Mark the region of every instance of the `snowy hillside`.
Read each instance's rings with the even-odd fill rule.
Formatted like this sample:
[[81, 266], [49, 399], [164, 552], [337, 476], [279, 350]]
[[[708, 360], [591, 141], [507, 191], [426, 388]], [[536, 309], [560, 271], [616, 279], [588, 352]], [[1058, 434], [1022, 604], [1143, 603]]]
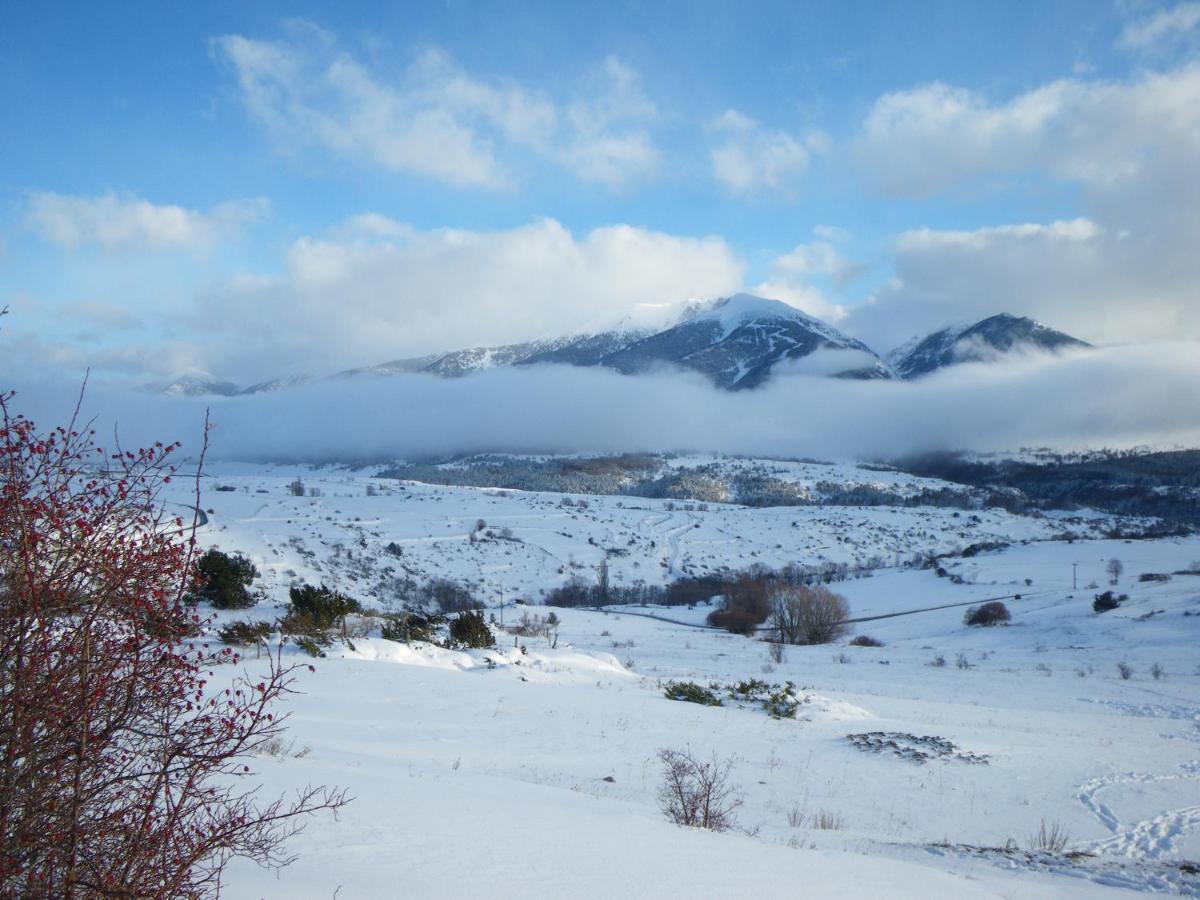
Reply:
[[[510, 625], [546, 590], [576, 575], [591, 579], [606, 558], [613, 582], [658, 581], [730, 567], [870, 563], [834, 587], [848, 599], [858, 630], [884, 645], [787, 647], [777, 661], [763, 642], [701, 627], [709, 607], [563, 609], [557, 641], [499, 633], [496, 649], [463, 651], [389, 641], [368, 629], [330, 647], [289, 704], [291, 744], [256, 760], [255, 770], [269, 795], [309, 783], [340, 784], [356, 797], [337, 822], [317, 819], [292, 845], [299, 860], [278, 876], [235, 862], [226, 879], [230, 897], [388, 896], [401, 884], [411, 896], [751, 897], [805, 888], [845, 897], [1114, 897], [1149, 891], [1197, 895], [1196, 870], [1179, 862], [1200, 856], [1200, 674], [1194, 649], [1200, 634], [1200, 575], [1188, 574], [1200, 559], [1200, 538], [1116, 542], [1096, 538], [1113, 520], [1088, 513], [1020, 517], [994, 510], [841, 507], [763, 508], [400, 483], [360, 471], [225, 465], [203, 480], [201, 543], [251, 555], [266, 595], [256, 608], [219, 617], [273, 619], [295, 581], [325, 582], [383, 609], [395, 579], [458, 578]], [[731, 779], [741, 800], [737, 829], [722, 835], [674, 826], [657, 809], [662, 747], [732, 760]], [[723, 686], [751, 678], [796, 684], [802, 703], [796, 719], [777, 720], [728, 698], [719, 708], [667, 700], [662, 689], [670, 679]], [[1013, 617], [1008, 627], [964, 627], [963, 606], [1005, 596]], [[1113, 556], [1126, 564], [1118, 590], [1130, 595], [1119, 609], [1098, 616], [1091, 607]], [[1069, 854], [1036, 849], [1041, 825], [1065, 829]], [[944, 553], [943, 573], [905, 566], [915, 554]], [[171, 503], [189, 505], [189, 485], [176, 481]], [[780, 464], [800, 479], [805, 463]]]

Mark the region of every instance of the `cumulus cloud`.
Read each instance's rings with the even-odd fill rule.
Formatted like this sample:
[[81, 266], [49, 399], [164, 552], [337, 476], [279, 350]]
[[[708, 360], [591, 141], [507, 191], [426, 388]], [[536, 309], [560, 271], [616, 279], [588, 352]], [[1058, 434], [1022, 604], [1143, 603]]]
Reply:
[[355, 217], [326, 235], [299, 238], [288, 250], [284, 275], [243, 277], [204, 295], [194, 322], [197, 337], [222, 353], [209, 368], [231, 374], [253, 359], [257, 378], [296, 370], [317, 372], [484, 344], [492, 345], [562, 335], [592, 324], [615, 321], [640, 305], [654, 306], [735, 292], [742, 284], [743, 266], [722, 239], [680, 237], [624, 225], [598, 228], [578, 236], [550, 218], [503, 231], [415, 230], [381, 216]]
[[956, 321], [972, 322], [1000, 312], [1029, 316], [1091, 342], [1122, 343], [1160, 339], [1166, 336], [1200, 338], [1200, 309], [1194, 301], [1196, 264], [1185, 244], [1105, 229], [1086, 218], [1049, 223], [994, 227], [965, 231], [921, 229], [903, 233], [896, 241], [894, 277], [876, 292], [869, 303], [853, 310], [846, 326], [877, 348], [886, 349]]
[[800, 244], [771, 262], [769, 277], [751, 290], [758, 295], [786, 300], [809, 314], [830, 322], [837, 322], [846, 317], [848, 311], [845, 306], [830, 299], [816, 282], [826, 282], [839, 292], [867, 271], [867, 267], [846, 257], [836, 245], [848, 240], [849, 234], [842, 229], [818, 225], [813, 231], [818, 240]]
[[510, 79], [487, 79], [468, 73], [439, 48], [425, 49], [399, 74], [356, 58], [332, 35], [308, 23], [293, 22], [285, 39], [270, 41], [229, 34], [213, 40], [214, 52], [236, 77], [239, 94], [249, 114], [272, 133], [281, 146], [318, 146], [347, 159], [368, 162], [384, 169], [432, 178], [459, 187], [501, 189], [520, 178], [519, 154], [556, 161], [581, 178], [620, 187], [632, 179], [653, 175], [660, 155], [644, 125], [655, 117], [654, 105], [643, 94], [636, 72], [615, 58], [607, 60], [598, 76], [566, 105]]
[[[944, 448], [1000, 450], [1029, 446], [1128, 446], [1146, 443], [1196, 443], [1200, 438], [1200, 356], [1194, 343], [1105, 349], [1079, 355], [1027, 357], [1000, 364], [966, 364], [915, 382], [853, 382], [801, 374], [777, 378], [760, 390], [732, 393], [713, 389], [702, 378], [683, 375], [625, 376], [602, 370], [547, 367], [493, 371], [467, 378], [443, 380], [421, 375], [339, 380], [273, 394], [241, 398], [170, 398], [92, 387], [87, 398], [86, 412], [100, 414], [100, 434], [110, 433], [115, 420], [128, 444], [180, 437], [194, 451], [206, 407], [212, 407], [214, 457], [230, 459], [321, 460], [406, 457], [477, 451], [548, 452], [700, 449], [742, 454], [838, 457], [879, 457]], [[22, 386], [15, 406], [47, 424], [61, 420], [71, 410], [78, 385], [41, 383]]]
[[49, 192], [37, 192], [29, 196], [25, 224], [45, 240], [70, 248], [89, 245], [110, 249], [126, 248], [159, 250], [166, 249], [205, 250], [217, 240], [246, 224], [262, 219], [270, 211], [266, 199], [222, 203], [205, 212], [174, 205], [157, 205], [130, 194], [108, 193], [96, 196], [67, 195]]
[[730, 108], [712, 123], [711, 130], [720, 137], [710, 154], [713, 176], [726, 190], [736, 194], [747, 194], [765, 190], [794, 194], [809, 166], [811, 151], [825, 149], [826, 139], [819, 134], [803, 139], [779, 130], [767, 128], [755, 120]]
[[976, 188], [994, 178], [1016, 179], [1047, 176], [1078, 185], [1082, 216], [1070, 221], [993, 226], [969, 230], [920, 229], [904, 233], [896, 240], [895, 277], [852, 315], [850, 323], [863, 338], [885, 346], [957, 320], [971, 320], [1002, 312], [1029, 315], [1090, 341], [1116, 342], [1170, 337], [1200, 337], [1200, 310], [1195, 301], [1195, 285], [1200, 282], [1200, 181], [1195, 174], [1200, 151], [1200, 65], [1191, 65], [1165, 72], [1147, 72], [1125, 82], [1064, 80], [1025, 93], [1001, 103], [991, 103], [977, 93], [937, 84], [883, 96], [868, 115], [856, 148], [860, 165], [889, 193], [922, 197], [957, 187]]
[[883, 95], [870, 109], [855, 149], [863, 170], [888, 192], [902, 196], [928, 196], [978, 177], [1044, 171], [1061, 178], [1103, 188], [1143, 174], [1149, 168], [1193, 159], [1200, 146], [1200, 66], [1194, 65], [1168, 72], [1148, 72], [1128, 82], [1059, 80], [995, 104], [977, 92], [938, 83]]

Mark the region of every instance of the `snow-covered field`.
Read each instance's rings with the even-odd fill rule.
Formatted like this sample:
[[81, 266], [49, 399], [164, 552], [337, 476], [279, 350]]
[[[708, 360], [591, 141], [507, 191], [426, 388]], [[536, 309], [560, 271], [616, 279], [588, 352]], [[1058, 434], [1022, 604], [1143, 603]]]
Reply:
[[[1097, 537], [1114, 521], [1105, 514], [1023, 517], [996, 510], [970, 512], [951, 509], [875, 507], [748, 507], [616, 496], [600, 497], [398, 482], [347, 469], [227, 465], [208, 470], [201, 506], [212, 513], [203, 535], [207, 543], [254, 557], [270, 591], [277, 593], [296, 579], [324, 581], [380, 606], [389, 603], [388, 582], [397, 578], [453, 577], [470, 583], [487, 603], [518, 597], [536, 602], [547, 589], [560, 585], [573, 573], [590, 580], [607, 557], [613, 584], [661, 584], [677, 577], [764, 564], [776, 569], [793, 562], [812, 567], [828, 563], [896, 565], [919, 554], [952, 552], [978, 542], [1044, 540], [1068, 530]], [[292, 497], [286, 486], [296, 478], [321, 496]], [[177, 482], [177, 504], [191, 504], [187, 479]], [[905, 482], [943, 488], [945, 482], [903, 476]], [[896, 475], [880, 473], [891, 485]]]
[[[448, 576], [470, 581], [484, 600], [538, 597], [576, 572], [589, 580], [608, 549], [614, 583], [661, 583], [679, 575], [761, 564], [884, 561], [874, 576], [835, 584], [858, 618], [1018, 594], [1008, 627], [966, 629], [958, 607], [860, 623], [857, 631], [884, 641], [884, 647], [789, 647], [777, 663], [762, 642], [648, 616], [700, 624], [707, 609], [563, 610], [557, 649], [540, 638], [501, 637], [496, 650], [461, 652], [363, 637], [329, 651], [290, 702], [292, 752], [259, 758], [255, 768], [268, 796], [308, 782], [344, 786], [356, 799], [337, 819], [317, 818], [291, 846], [299, 859], [279, 874], [235, 863], [226, 878], [230, 897], [727, 897], [740, 896], [1105, 897], [1139, 890], [1198, 895], [1199, 876], [1180, 861], [1200, 856], [1200, 575], [1175, 575], [1165, 583], [1138, 583], [1138, 573], [1181, 571], [1200, 558], [1200, 538], [1129, 542], [1097, 539], [1109, 520], [1101, 515], [1031, 517], [923, 508], [705, 508], [627, 497], [575, 497], [387, 482], [362, 472], [225, 465], [211, 470], [204, 482], [202, 544], [250, 554], [263, 575], [264, 607], [282, 602], [292, 581], [327, 582], [372, 605], [387, 607], [389, 579]], [[734, 759], [731, 777], [743, 797], [736, 830], [720, 834], [676, 827], [659, 812], [660, 747]], [[807, 700], [795, 721], [729, 703], [715, 708], [667, 700], [661, 688], [670, 679], [726, 683], [749, 678], [796, 683]], [[984, 541], [1010, 541], [1008, 549], [945, 562], [963, 583], [895, 565], [918, 553], [951, 551]], [[1132, 595], [1122, 609], [1096, 616], [1090, 605], [1112, 556], [1126, 564], [1118, 590]], [[1025, 853], [1028, 837], [1044, 823], [1066, 828], [1074, 855]], [[897, 748], [934, 752], [927, 762], [859, 748], [846, 735], [887, 732]], [[292, 497], [286, 486], [297, 474], [322, 496]], [[949, 740], [956, 748], [939, 756], [925, 736]], [[187, 505], [189, 486], [181, 480], [171, 501]], [[1067, 529], [1094, 539], [1047, 541]]]

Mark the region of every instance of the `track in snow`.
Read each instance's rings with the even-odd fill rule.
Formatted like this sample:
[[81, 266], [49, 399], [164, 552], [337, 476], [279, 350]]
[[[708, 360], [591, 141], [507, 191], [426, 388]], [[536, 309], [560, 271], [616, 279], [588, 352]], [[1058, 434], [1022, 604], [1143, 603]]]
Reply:
[[[1178, 780], [1200, 781], [1200, 759], [1179, 764], [1179, 772], [1160, 775], [1132, 772], [1098, 776], [1080, 786], [1077, 797], [1083, 805], [1113, 836], [1083, 843], [1080, 847], [1094, 852], [1127, 856], [1142, 859], [1161, 859], [1175, 853], [1181, 839], [1200, 826], [1200, 806], [1188, 806], [1166, 812], [1125, 826], [1113, 808], [1099, 797], [1101, 792], [1113, 787]], [[1192, 720], [1200, 732], [1200, 710], [1178, 706], [1165, 706], [1101, 701], [1125, 714], [1140, 717], [1162, 717], [1175, 720]]]

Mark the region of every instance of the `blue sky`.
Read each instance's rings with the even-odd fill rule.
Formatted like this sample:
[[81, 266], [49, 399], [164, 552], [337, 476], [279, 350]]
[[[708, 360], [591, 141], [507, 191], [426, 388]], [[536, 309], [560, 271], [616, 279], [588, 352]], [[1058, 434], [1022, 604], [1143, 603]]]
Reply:
[[199, 370], [241, 379], [362, 364], [461, 345], [517, 340], [605, 321], [645, 306], [746, 288], [780, 297], [868, 339], [881, 350], [945, 321], [1014, 310], [1101, 342], [1199, 335], [1194, 292], [1196, 114], [1198, 3], [447, 3], [431, 4], [160, 3], [9, 5], [0, 15], [0, 293], [10, 360], [71, 370], [87, 365], [136, 378]]

